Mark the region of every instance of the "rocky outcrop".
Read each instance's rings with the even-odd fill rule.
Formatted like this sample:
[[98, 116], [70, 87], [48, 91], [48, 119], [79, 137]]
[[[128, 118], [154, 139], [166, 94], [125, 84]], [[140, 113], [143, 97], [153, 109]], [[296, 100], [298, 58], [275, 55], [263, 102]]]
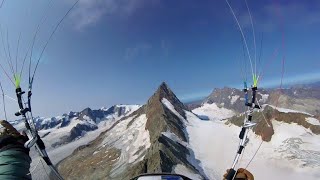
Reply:
[[159, 138], [162, 132], [170, 131], [177, 135], [183, 140], [186, 141], [187, 137], [182, 130], [184, 129], [183, 122], [179, 118], [163, 105], [162, 99], [165, 98], [173, 105], [175, 109], [181, 116], [185, 117], [185, 112], [183, 111], [187, 109], [167, 86], [165, 83], [162, 83], [158, 90], [156, 92], [148, 101], [145, 109], [146, 113], [148, 119], [146, 127], [151, 132], [151, 142], [154, 142], [158, 138]]
[[267, 103], [278, 107], [281, 107], [289, 109], [297, 110], [309, 113], [315, 115], [320, 115], [320, 108], [319, 110], [320, 104], [320, 89], [300, 89], [293, 88], [289, 89], [284, 89], [280, 91], [272, 91], [268, 100]]
[[[271, 141], [274, 131], [272, 124], [272, 121], [277, 121], [286, 123], [291, 124], [291, 123], [295, 123], [307, 129], [310, 129], [312, 133], [319, 135], [320, 133], [320, 125], [316, 125], [312, 124], [305, 119], [312, 116], [304, 113], [294, 112], [282, 112], [274, 108], [269, 106], [265, 106], [262, 112], [257, 112], [253, 113], [253, 122], [256, 122], [257, 124], [258, 125], [254, 126], [253, 130], [256, 134], [261, 136], [262, 140], [267, 141], [267, 142]], [[241, 126], [243, 125], [243, 121], [246, 115], [242, 114], [241, 115], [235, 116], [229, 119], [226, 123], [227, 124], [231, 123], [240, 127]], [[267, 121], [270, 126], [269, 128], [266, 122]], [[266, 119], [264, 121], [263, 114]]]

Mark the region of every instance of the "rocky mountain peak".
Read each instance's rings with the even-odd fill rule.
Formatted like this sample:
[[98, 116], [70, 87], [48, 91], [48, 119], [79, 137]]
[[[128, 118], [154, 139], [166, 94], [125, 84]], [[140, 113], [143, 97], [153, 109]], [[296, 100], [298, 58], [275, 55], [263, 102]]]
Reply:
[[[189, 148], [183, 144], [188, 143], [188, 137], [185, 131], [185, 116], [186, 106], [179, 100], [166, 83], [162, 83], [154, 94], [151, 96], [146, 104], [128, 116], [126, 116], [116, 122], [106, 131], [101, 133], [99, 137], [88, 145], [76, 151], [68, 158], [63, 161], [59, 167], [64, 175], [70, 174], [74, 175], [83, 176], [85, 171], [89, 173], [92, 172], [102, 178], [113, 179], [129, 179], [141, 173], [166, 172], [174, 172], [177, 165], [182, 165], [187, 168], [192, 172], [196, 174], [201, 174], [197, 168], [188, 160], [192, 154]], [[98, 166], [91, 160], [100, 155], [96, 151], [114, 153], [107, 156], [113, 160], [99, 158]], [[84, 163], [80, 166], [87, 167], [84, 171], [70, 165], [80, 161]], [[128, 162], [118, 157], [127, 157], [131, 159], [138, 157], [137, 159]], [[139, 143], [135, 143], [143, 135], [145, 139]], [[99, 166], [105, 166], [109, 168], [105, 169], [97, 170]], [[89, 168], [86, 163], [90, 164]], [[106, 156], [102, 153], [102, 157]], [[88, 177], [92, 175], [86, 174]]]
[[[211, 104], [215, 103], [218, 107], [222, 107], [233, 110], [234, 111], [238, 113], [245, 112], [247, 107], [244, 104], [244, 92], [240, 89], [233, 88], [227, 87], [223, 87], [225, 88], [215, 88], [211, 94], [204, 100], [202, 104]], [[265, 104], [268, 100], [269, 94], [267, 90], [265, 89], [259, 88], [257, 91], [256, 97], [259, 102], [259, 104]], [[251, 97], [251, 91], [248, 92], [249, 96], [249, 100]]]
[[[100, 109], [98, 110], [92, 110], [92, 109], [88, 107], [89, 108], [86, 108], [80, 112], [78, 116], [80, 120], [90, 120], [90, 119], [94, 121], [96, 123], [97, 123], [103, 118], [107, 115], [108, 115], [108, 112], [106, 112]], [[109, 112], [112, 113], [114, 112]]]
[[159, 87], [158, 90], [162, 89], [163, 90], [168, 90], [169, 88], [167, 84], [165, 83], [167, 82], [162, 82]]
[[181, 129], [183, 129], [183, 123], [177, 115], [173, 113], [164, 105], [163, 101], [167, 100], [180, 115], [185, 118], [185, 110], [187, 110], [186, 106], [180, 101], [164, 81], [159, 87], [155, 93], [149, 99], [147, 103], [145, 108], [146, 112], [145, 112], [148, 119], [146, 127], [151, 132], [151, 141], [156, 141], [160, 137], [162, 132], [170, 131], [175, 133], [177, 135], [183, 140], [186, 140], [186, 137]]
[[93, 116], [92, 111], [92, 109], [88, 107], [86, 108], [80, 112], [81, 115], [85, 115], [90, 117]]
[[121, 105], [113, 105], [113, 106], [103, 111], [105, 111], [105, 114], [109, 114], [113, 113], [120, 117], [121, 116], [127, 115], [126, 114], [126, 112], [128, 107]]
[[158, 88], [156, 92], [150, 97], [147, 103], [144, 107], [145, 112], [147, 119], [146, 126], [145, 128], [149, 131], [150, 137], [151, 147], [147, 151], [147, 153], [143, 161], [140, 162], [138, 166], [144, 167], [142, 173], [163, 172], [172, 172], [176, 164], [183, 164], [191, 169], [194, 173], [199, 173], [197, 169], [192, 165], [188, 163], [187, 158], [190, 154], [189, 149], [181, 144], [172, 140], [164, 134], [171, 134], [171, 136], [175, 136], [183, 142], [188, 142], [188, 137], [184, 130], [185, 128], [185, 122], [186, 116], [185, 111], [188, 111], [186, 106], [180, 101], [174, 93], [168, 86], [164, 81]]
[[160, 100], [163, 98], [165, 98], [169, 100], [170, 98], [170, 100], [179, 101], [178, 99], [172, 91], [164, 81], [158, 88], [154, 95], [155, 96], [156, 94], [157, 98], [158, 96]]
[[148, 101], [147, 106], [157, 106], [157, 104], [162, 106], [163, 105], [162, 102], [163, 99], [167, 99], [175, 108], [175, 110], [179, 112], [180, 115], [185, 116], [183, 111], [189, 109], [182, 103], [168, 86], [164, 81], [158, 88], [156, 92], [151, 97]]

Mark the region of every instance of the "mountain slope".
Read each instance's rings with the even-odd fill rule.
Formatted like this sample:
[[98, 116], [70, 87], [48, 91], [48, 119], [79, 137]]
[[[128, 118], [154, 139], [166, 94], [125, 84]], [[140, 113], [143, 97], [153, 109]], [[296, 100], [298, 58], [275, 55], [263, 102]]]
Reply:
[[[137, 105], [116, 105], [106, 109], [107, 108], [102, 108], [98, 110], [92, 110], [87, 108], [80, 112], [73, 112], [52, 118], [37, 118], [37, 123], [41, 124], [57, 124], [50, 128], [46, 128], [39, 131], [39, 133], [42, 137], [43, 140], [46, 145], [46, 148], [50, 158], [54, 164], [56, 164], [63, 159], [70, 155], [73, 151], [79, 147], [87, 144], [97, 138], [99, 134], [103, 132], [109, 128], [122, 117], [129, 115], [141, 106]], [[33, 160], [31, 165], [31, 169], [37, 169], [32, 175], [33, 179], [48, 179], [47, 172], [50, 172], [46, 167], [40, 168], [36, 168], [39, 161], [39, 155], [33, 147], [30, 152], [30, 155]], [[97, 129], [86, 131], [86, 129], [83, 129], [78, 133], [81, 134], [74, 139], [67, 142], [62, 143], [65, 138], [71, 137], [74, 131], [80, 129], [76, 129], [79, 124], [84, 125], [88, 124], [98, 128]], [[69, 118], [64, 118], [69, 121], [60, 121], [61, 117], [65, 117], [68, 115]], [[104, 114], [103, 118], [97, 114], [98, 111], [100, 114]], [[49, 121], [57, 121], [60, 123], [53, 123]], [[18, 120], [16, 126], [21, 126]], [[64, 126], [62, 122], [68, 122]]]
[[[259, 112], [253, 113], [253, 121], [259, 123], [249, 133], [249, 142], [247, 146], [243, 157], [240, 163], [240, 167], [246, 167], [261, 144], [260, 149], [251, 163], [248, 169], [254, 174], [256, 179], [302, 179], [300, 178], [315, 180], [319, 178], [320, 160], [320, 145], [319, 141], [320, 137], [320, 121], [318, 116], [310, 114], [310, 111], [314, 113], [318, 106], [314, 107], [307, 112], [303, 112], [304, 108], [287, 109], [282, 107], [298, 107], [293, 105], [298, 101], [302, 102], [301, 106], [312, 107], [311, 99], [318, 102], [314, 89], [301, 93], [295, 89], [286, 89], [280, 96], [280, 100], [276, 101], [279, 96], [278, 91], [264, 91], [264, 93], [259, 92], [258, 100], [260, 100], [260, 104], [264, 104]], [[195, 153], [195, 157], [201, 161], [205, 172], [211, 179], [219, 179], [231, 165], [238, 146], [240, 127], [243, 123], [244, 118], [244, 113], [237, 113], [240, 109], [237, 103], [245, 108], [240, 90], [226, 89], [215, 92], [216, 97], [209, 97], [202, 106], [192, 110], [198, 116], [189, 118], [190, 126], [186, 127], [190, 138], [190, 145]], [[277, 104], [280, 108], [266, 103]], [[282, 97], [287, 97], [287, 100], [283, 100]], [[271, 127], [267, 127], [266, 120], [270, 126]], [[200, 120], [199, 117], [207, 121]], [[234, 99], [238, 95], [239, 97]]]
[[76, 150], [72, 155], [60, 163], [58, 168], [67, 179], [71, 178], [116, 179], [128, 179], [142, 173], [165, 172], [186, 172], [191, 178], [206, 178], [198, 162], [194, 159], [193, 152], [188, 146], [188, 136], [185, 129], [187, 123], [186, 118], [187, 109], [167, 86], [164, 82], [145, 105], [127, 117], [125, 117], [118, 121], [109, 129], [103, 133], [95, 140], [89, 144]]
[[[264, 141], [255, 157], [248, 168], [254, 175], [256, 179], [262, 180], [275, 179], [284, 179], [299, 180], [302, 178], [310, 180], [315, 180], [319, 178], [320, 160], [320, 142], [319, 144], [320, 135], [313, 133], [311, 129], [302, 126], [294, 122], [295, 116], [289, 115], [285, 118], [293, 122], [291, 124], [281, 120], [282, 116], [278, 116], [279, 119], [273, 119], [270, 121], [273, 129], [273, 134], [268, 142]], [[200, 160], [204, 171], [210, 179], [220, 179], [227, 169], [231, 166], [236, 153], [239, 140], [238, 136], [241, 128], [233, 123], [225, 123], [229, 120], [209, 121], [200, 121], [196, 115], [188, 118], [190, 125], [186, 128], [190, 138], [190, 146], [194, 151], [196, 158]], [[246, 167], [257, 150], [261, 142], [261, 136], [256, 136], [254, 131], [249, 131], [249, 141], [245, 149], [244, 155], [239, 164], [240, 167]], [[306, 118], [314, 124], [318, 123], [318, 127], [320, 127], [319, 120]], [[281, 115], [286, 117], [286, 114]]]
[[[304, 86], [300, 87], [293, 87], [286, 89], [276, 90], [278, 89], [258, 89], [257, 97], [256, 97], [260, 105], [269, 104], [274, 106], [306, 112], [315, 115], [320, 116], [320, 88], [317, 86]], [[238, 89], [225, 87], [221, 89], [219, 88], [214, 89], [212, 93], [203, 101], [201, 105], [210, 104], [216, 104], [218, 107], [227, 109], [232, 110], [236, 113], [241, 113], [245, 111], [247, 107], [243, 106], [244, 102], [244, 95], [243, 91]], [[194, 105], [190, 107], [200, 108]], [[251, 96], [249, 91], [249, 97]]]
[[[211, 104], [215, 103], [218, 107], [222, 107], [227, 109], [232, 110], [237, 113], [245, 112], [246, 108], [247, 107], [243, 106], [244, 102], [244, 95], [243, 91], [235, 88], [230, 88], [226, 87], [221, 89], [219, 88], [215, 88], [211, 94], [204, 100], [202, 104]], [[259, 102], [259, 103], [263, 104], [267, 102], [269, 95], [268, 91], [267, 91], [263, 89], [259, 89], [259, 90], [256, 97]], [[250, 91], [249, 93], [249, 98], [250, 96]]]
[[[238, 90], [228, 89], [229, 95], [223, 91], [219, 92], [215, 98], [190, 112], [186, 106], [182, 103], [167, 86], [164, 82], [144, 106], [127, 115], [121, 116], [110, 122], [109, 126], [104, 126], [105, 130], [98, 128], [100, 135], [95, 135], [90, 143], [85, 143], [59, 164], [58, 168], [66, 179], [128, 179], [142, 173], [165, 172], [180, 173], [193, 179], [220, 179], [225, 171], [231, 164], [237, 149], [239, 132], [245, 115], [237, 113], [243, 105], [242, 92]], [[257, 179], [290, 179], [297, 180], [303, 178], [314, 180], [319, 176], [320, 160], [320, 144], [318, 144], [320, 123], [319, 118], [308, 113], [295, 110], [280, 108], [265, 103], [272, 101], [267, 91], [259, 91], [258, 101], [263, 105], [262, 112], [255, 112], [253, 120], [259, 124], [248, 133], [250, 139], [240, 164], [244, 168], [255, 153], [262, 139], [263, 143], [258, 153], [249, 167]], [[91, 119], [94, 113], [87, 109], [81, 115], [82, 119]], [[112, 111], [118, 108], [109, 108], [113, 113], [106, 117], [113, 117], [119, 115], [116, 113], [124, 110]], [[271, 126], [267, 127], [262, 113]], [[295, 99], [303, 97], [296, 93]], [[218, 104], [215, 100], [223, 97]], [[68, 147], [72, 142], [61, 147]]]

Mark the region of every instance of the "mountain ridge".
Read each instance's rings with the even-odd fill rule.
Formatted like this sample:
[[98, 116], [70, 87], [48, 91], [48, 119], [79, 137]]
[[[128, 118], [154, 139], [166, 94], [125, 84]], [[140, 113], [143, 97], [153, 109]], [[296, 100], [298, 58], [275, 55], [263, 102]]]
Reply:
[[[77, 150], [70, 156], [61, 162], [58, 167], [65, 177], [77, 177], [85, 172], [85, 177], [93, 177], [100, 178], [105, 177], [113, 179], [128, 179], [142, 173], [170, 172], [174, 172], [176, 167], [180, 166], [184, 167], [198, 176], [204, 178], [205, 176], [201, 169], [196, 165], [189, 161], [193, 154], [192, 150], [185, 146], [189, 140], [185, 130], [185, 112], [187, 108], [176, 96], [165, 83], [162, 83], [157, 90], [149, 99], [147, 103], [131, 114], [127, 117], [122, 118], [106, 131], [100, 134], [98, 138], [87, 145], [82, 147]], [[102, 161], [101, 164], [108, 165], [108, 168], [103, 170], [99, 168], [87, 167], [90, 169], [74, 168], [69, 166], [80, 159], [86, 163], [94, 164], [98, 163], [87, 158], [90, 154]], [[101, 152], [109, 152], [111, 151], [115, 153], [108, 155], [112, 160], [103, 158], [98, 154]], [[140, 137], [145, 140], [135, 146]], [[123, 162], [124, 157], [129, 159], [129, 162]], [[176, 137], [177, 141], [172, 140], [170, 136]], [[126, 134], [120, 136], [120, 131]], [[122, 137], [120, 141], [117, 136]], [[91, 174], [94, 170], [95, 175]]]

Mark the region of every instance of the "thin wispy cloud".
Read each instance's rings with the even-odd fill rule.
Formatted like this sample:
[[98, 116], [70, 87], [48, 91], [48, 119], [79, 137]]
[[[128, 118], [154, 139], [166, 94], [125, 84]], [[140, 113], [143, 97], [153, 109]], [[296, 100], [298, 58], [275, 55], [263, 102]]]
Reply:
[[82, 30], [88, 27], [97, 23], [102, 20], [104, 16], [121, 16], [126, 17], [130, 16], [134, 13], [139, 9], [145, 7], [143, 6], [150, 5], [155, 6], [159, 4], [160, 0], [81, 0], [72, 15], [75, 25], [76, 29]]
[[77, 6], [77, 7], [73, 12], [71, 16], [75, 24], [75, 28], [79, 30], [81, 30], [85, 28], [98, 22], [102, 17], [108, 13], [111, 14], [117, 11], [118, 7], [116, 1], [112, 0], [81, 0]]

